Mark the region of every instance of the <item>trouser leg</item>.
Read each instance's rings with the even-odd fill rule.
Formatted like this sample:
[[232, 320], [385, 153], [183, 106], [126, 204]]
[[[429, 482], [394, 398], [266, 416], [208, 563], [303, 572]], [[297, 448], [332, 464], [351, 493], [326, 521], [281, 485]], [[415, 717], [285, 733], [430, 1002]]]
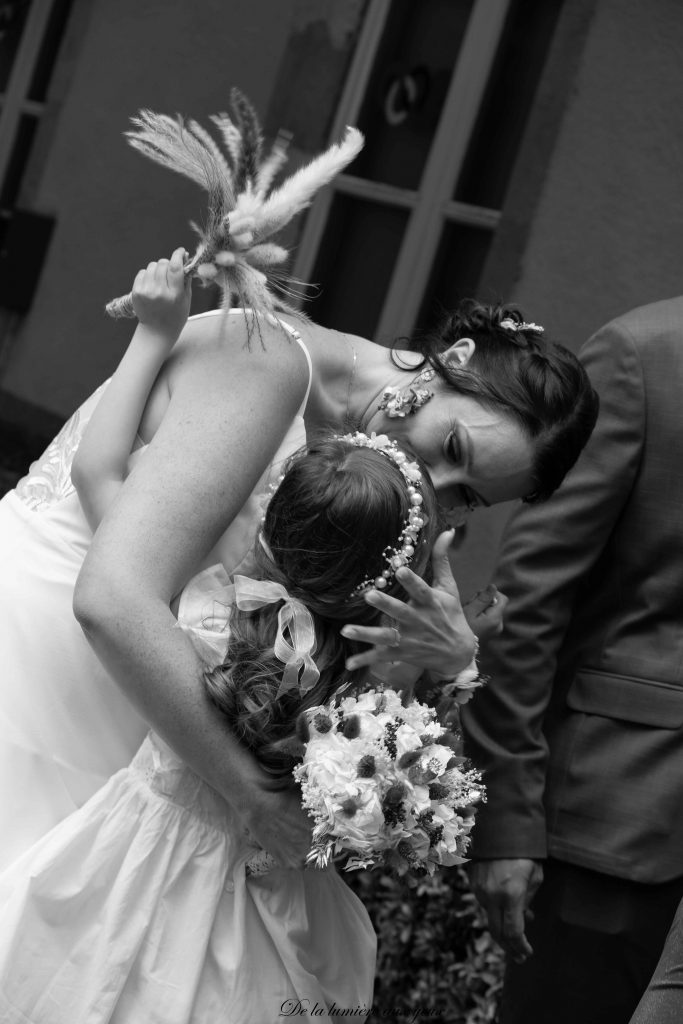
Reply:
[[683, 902], [679, 907], [667, 938], [663, 952], [651, 981], [632, 1019], [631, 1024], [681, 1024], [683, 1020]]
[[500, 1015], [500, 1024], [628, 1024], [654, 969], [683, 891], [683, 878], [661, 885], [645, 885], [611, 877], [556, 861], [546, 863], [545, 880], [532, 905], [534, 920], [529, 922], [528, 935], [535, 952], [523, 965], [508, 963]]

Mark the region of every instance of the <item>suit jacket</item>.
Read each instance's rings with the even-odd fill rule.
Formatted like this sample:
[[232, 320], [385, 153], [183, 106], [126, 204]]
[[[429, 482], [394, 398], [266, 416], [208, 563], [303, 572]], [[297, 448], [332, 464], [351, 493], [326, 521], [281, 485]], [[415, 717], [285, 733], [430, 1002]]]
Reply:
[[490, 680], [463, 711], [467, 752], [485, 772], [489, 800], [480, 810], [473, 837], [473, 857], [552, 857], [627, 879], [653, 883], [683, 875], [683, 297], [640, 308], [608, 324], [585, 345], [580, 356], [602, 401], [598, 423], [586, 449], [558, 492], [542, 506], [523, 506], [512, 519], [504, 540], [497, 585], [510, 597], [503, 634], [486, 646], [481, 667]]

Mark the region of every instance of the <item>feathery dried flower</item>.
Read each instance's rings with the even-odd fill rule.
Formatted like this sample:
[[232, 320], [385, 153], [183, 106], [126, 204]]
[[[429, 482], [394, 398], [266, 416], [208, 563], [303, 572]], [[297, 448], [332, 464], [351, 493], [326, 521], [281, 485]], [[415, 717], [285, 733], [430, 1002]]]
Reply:
[[[286, 160], [290, 135], [281, 132], [264, 158], [263, 135], [256, 111], [241, 91], [233, 87], [230, 96], [231, 114], [221, 113], [210, 118], [221, 136], [221, 146], [199, 122], [143, 110], [132, 121], [134, 128], [125, 133], [130, 144], [148, 158], [190, 179], [208, 194], [208, 207], [204, 227], [191, 223], [200, 240], [196, 250], [185, 266], [185, 273], [196, 278], [201, 285], [216, 284], [223, 290], [222, 307], [227, 311], [234, 304], [272, 318], [277, 310], [303, 316], [291, 303], [304, 296], [303, 286], [279, 269], [286, 260], [289, 252], [269, 239], [310, 203], [317, 191], [340, 173], [362, 148], [365, 139], [357, 129], [348, 127], [344, 138], [274, 188], [274, 181]], [[108, 302], [106, 310], [113, 317], [134, 317], [131, 295]]]

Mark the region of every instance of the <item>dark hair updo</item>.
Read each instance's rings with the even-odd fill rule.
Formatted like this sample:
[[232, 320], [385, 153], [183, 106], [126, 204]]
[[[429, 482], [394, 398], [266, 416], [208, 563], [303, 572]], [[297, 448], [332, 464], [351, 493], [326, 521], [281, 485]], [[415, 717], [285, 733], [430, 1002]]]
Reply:
[[[340, 438], [326, 438], [308, 445], [289, 460], [284, 476], [268, 505], [262, 532], [270, 552], [258, 543], [255, 549], [255, 569], [250, 576], [282, 583], [292, 598], [298, 598], [312, 614], [317, 642], [313, 657], [321, 677], [307, 695], [291, 690], [277, 697], [284, 667], [273, 653], [281, 601], [247, 613], [233, 607], [230, 622], [229, 660], [205, 674], [210, 699], [228, 716], [234, 732], [275, 776], [288, 776], [294, 761], [296, 719], [303, 709], [327, 702], [343, 682], [360, 682], [364, 670], [349, 672], [345, 667], [346, 659], [362, 648], [358, 643], [341, 636], [339, 631], [344, 622], [376, 625], [381, 614], [353, 591], [367, 577], [376, 578], [386, 567], [383, 551], [397, 547], [410, 507], [406, 480], [391, 459], [375, 450], [354, 445]], [[424, 575], [439, 525], [437, 501], [427, 473], [423, 470], [421, 488], [424, 525], [416, 542], [411, 569]], [[392, 578], [384, 592], [397, 597], [406, 597], [398, 582]]]
[[[413, 345], [434, 368], [443, 380], [455, 390], [503, 411], [519, 423], [527, 436], [535, 442], [533, 466], [534, 490], [523, 500], [538, 501], [549, 496], [560, 484], [575, 462], [593, 430], [598, 412], [598, 398], [583, 367], [574, 354], [561, 345], [547, 339], [542, 332], [523, 326], [524, 320], [518, 308], [512, 305], [485, 305], [468, 298], [442, 324], [435, 334], [421, 338]], [[475, 343], [475, 351], [466, 366], [443, 361], [443, 353], [458, 340], [470, 337]], [[520, 325], [517, 331], [501, 325], [506, 319]]]

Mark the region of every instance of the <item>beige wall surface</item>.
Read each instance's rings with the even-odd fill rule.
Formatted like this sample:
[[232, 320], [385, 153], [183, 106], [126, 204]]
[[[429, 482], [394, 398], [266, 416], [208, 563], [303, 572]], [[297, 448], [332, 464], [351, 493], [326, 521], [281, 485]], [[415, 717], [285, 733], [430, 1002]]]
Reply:
[[[321, 39], [336, 51], [347, 46], [363, 6], [361, 0], [208, 0], [76, 0], [89, 15], [42, 167], [29, 169], [31, 207], [57, 216], [57, 224], [34, 304], [16, 339], [2, 387], [20, 397], [65, 416], [114, 368], [131, 330], [128, 324], [114, 324], [102, 313], [105, 301], [128, 288], [137, 267], [181, 244], [193, 245], [186, 221], [201, 212], [202, 196], [191, 184], [153, 165], [127, 147], [122, 138], [129, 117], [142, 105], [172, 113], [179, 111], [201, 118], [221, 108], [233, 83], [243, 88], [266, 118], [292, 120], [298, 136], [318, 116], [319, 124], [302, 146], [318, 147], [334, 109], [333, 83], [321, 89]], [[566, 91], [544, 175], [539, 175], [531, 213], [514, 208], [515, 190], [511, 189], [503, 223], [524, 217], [524, 238], [513, 255], [517, 273], [512, 295], [529, 316], [576, 350], [599, 325], [628, 308], [679, 293], [683, 289], [683, 61], [683, 3], [673, 0], [567, 0], [547, 75], [558, 70], [571, 19], [584, 10], [575, 66], [552, 86]], [[499, 535], [511, 508], [505, 507], [475, 515], [458, 560], [465, 593], [486, 583], [494, 566]], [[526, 145], [516, 174], [535, 156]], [[313, 46], [318, 63], [305, 59]]]
[[[531, 319], [544, 324], [551, 335], [577, 350], [598, 327], [631, 308], [683, 292], [683, 48], [683, 3], [673, 0], [598, 0], [588, 27], [576, 76], [565, 84], [570, 96], [539, 196], [521, 262], [521, 273], [511, 296]], [[501, 532], [513, 506], [500, 506], [472, 517], [466, 542], [458, 557], [459, 575], [465, 596], [485, 584], [493, 571]]]
[[683, 292], [683, 120], [683, 3], [673, 0], [597, 0], [577, 79], [566, 84], [571, 94], [560, 135], [552, 157], [527, 246], [515, 298], [576, 349], [602, 324], [633, 307]]
[[113, 370], [130, 335], [131, 322], [113, 323], [103, 313], [104, 302], [129, 289], [138, 268], [182, 245], [192, 250], [195, 241], [187, 221], [202, 218], [204, 195], [190, 183], [148, 161], [128, 147], [122, 136], [130, 117], [142, 106], [172, 114], [179, 112], [201, 119], [225, 108], [231, 87], [238, 84], [265, 118], [290, 39], [324, 19], [334, 46], [344, 46], [350, 23], [359, 18], [357, 2], [332, 11], [328, 0], [197, 0], [85, 0], [88, 19], [76, 48], [73, 65], [42, 166], [29, 166], [30, 204], [35, 210], [56, 215], [57, 223], [34, 303], [13, 343], [2, 387], [16, 396], [64, 416]]

